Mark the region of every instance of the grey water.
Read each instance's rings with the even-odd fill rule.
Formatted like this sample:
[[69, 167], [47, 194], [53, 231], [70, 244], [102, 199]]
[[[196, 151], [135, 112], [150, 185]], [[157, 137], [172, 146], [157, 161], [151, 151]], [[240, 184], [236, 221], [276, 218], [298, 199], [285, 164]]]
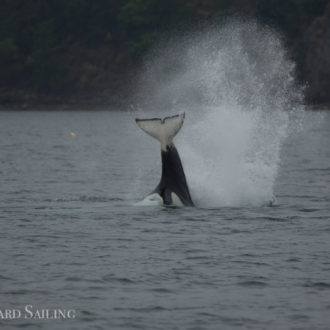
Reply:
[[[23, 309], [30, 304], [34, 311], [44, 309], [75, 309], [75, 318], [67, 319], [0, 319], [1, 329], [243, 329], [330, 329], [330, 113], [307, 112], [304, 128], [290, 135], [283, 143], [280, 153], [280, 161], [273, 192], [277, 201], [274, 206], [255, 205], [217, 206], [208, 207], [201, 203], [193, 208], [136, 207], [131, 206], [156, 186], [160, 173], [160, 152], [157, 143], [138, 129], [131, 114], [124, 112], [79, 111], [70, 112], [0, 112], [0, 309]], [[183, 153], [182, 160], [185, 168], [189, 174], [189, 162]], [[193, 189], [193, 198], [197, 199], [198, 190]], [[178, 140], [177, 147], [179, 151], [183, 140]], [[187, 174], [188, 183], [194, 179]], [[184, 129], [190, 131], [187, 123]]]

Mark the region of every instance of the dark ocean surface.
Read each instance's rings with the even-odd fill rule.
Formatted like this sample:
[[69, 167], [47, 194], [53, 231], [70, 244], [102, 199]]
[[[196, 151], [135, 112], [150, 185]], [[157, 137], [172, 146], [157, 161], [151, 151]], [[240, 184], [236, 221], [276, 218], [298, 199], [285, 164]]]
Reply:
[[[0, 118], [0, 311], [15, 309], [23, 313], [19, 319], [0, 319], [1, 329], [180, 329], [330, 329], [330, 113], [308, 112], [305, 128], [289, 136], [281, 149], [281, 160], [274, 190], [277, 202], [274, 206], [203, 207], [187, 208], [137, 207], [131, 206], [157, 185], [160, 169], [159, 148], [155, 142], [144, 137], [133, 121], [134, 116], [123, 112], [3, 112]], [[43, 309], [56, 310], [75, 310], [75, 318], [55, 319], [38, 318], [37, 312]], [[141, 180], [138, 168], [150, 170], [150, 178]], [[27, 305], [35, 312], [33, 320], [24, 311]]]

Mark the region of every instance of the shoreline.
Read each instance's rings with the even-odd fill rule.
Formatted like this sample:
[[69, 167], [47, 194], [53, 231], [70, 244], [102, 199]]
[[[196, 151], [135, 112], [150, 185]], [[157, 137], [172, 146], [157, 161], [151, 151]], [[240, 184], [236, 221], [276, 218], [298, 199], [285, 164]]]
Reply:
[[[35, 104], [31, 105], [23, 104], [0, 104], [0, 111], [121, 111], [130, 107], [126, 104], [119, 102], [111, 103], [110, 101], [109, 104], [101, 103], [73, 103], [69, 104], [67, 103]], [[306, 109], [309, 111], [330, 111], [330, 104], [325, 104], [305, 104]]]
[[124, 106], [120, 105], [88, 104], [76, 104], [72, 105], [62, 104], [50, 104], [45, 105], [40, 103], [39, 105], [31, 106], [26, 107], [13, 105], [9, 106], [0, 105], [0, 111], [22, 111], [26, 112], [31, 111], [94, 111], [92, 110], [99, 111], [117, 111], [121, 110]]

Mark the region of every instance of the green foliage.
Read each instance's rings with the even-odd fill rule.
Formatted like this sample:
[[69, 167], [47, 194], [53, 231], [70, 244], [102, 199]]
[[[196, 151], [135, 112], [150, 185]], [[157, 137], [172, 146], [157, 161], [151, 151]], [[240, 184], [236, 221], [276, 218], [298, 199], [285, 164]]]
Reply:
[[330, 1], [326, 0], [288, 0], [284, 1], [274, 0], [256, 0], [256, 13], [260, 20], [280, 28], [288, 34], [292, 38], [297, 38], [301, 32], [312, 19], [316, 16], [322, 14], [326, 4]]
[[14, 59], [14, 60], [18, 57], [19, 53], [19, 49], [12, 38], [5, 38], [7, 39], [0, 40], [0, 55], [3, 60], [7, 60]]
[[0, 85], [10, 81], [15, 81], [22, 70], [22, 60], [19, 47], [17, 45], [14, 39], [8, 37], [8, 38], [0, 40], [0, 69], [2, 74], [2, 78], [0, 81]]
[[[0, 87], [23, 87], [41, 90], [59, 90], [68, 88], [72, 82], [72, 71], [70, 65], [71, 48], [78, 44], [78, 48], [87, 53], [92, 49], [97, 49], [106, 45], [112, 48], [114, 53], [119, 53], [128, 48], [132, 60], [144, 54], [160, 36], [175, 28], [180, 29], [199, 20], [222, 20], [234, 12], [245, 12], [252, 13], [262, 21], [280, 28], [294, 41], [300, 40], [302, 33], [314, 18], [322, 13], [329, 0], [252, 0], [248, 2], [244, 0], [61, 0], [2, 0], [0, 4], [0, 70], [2, 77], [0, 81]], [[74, 59], [78, 63], [83, 54], [79, 55]]]
[[[12, 82], [17, 85], [35, 86], [34, 88], [47, 90], [52, 89], [56, 86], [60, 89], [68, 79], [67, 74], [69, 67], [65, 68], [62, 59], [69, 50], [73, 41], [82, 43], [89, 47], [93, 47], [103, 43], [107, 34], [116, 30], [116, 16], [123, 1], [119, 0], [99, 0], [95, 1], [83, 0], [60, 0], [36, 1], [11, 0], [0, 5], [0, 70], [5, 78], [0, 83], [6, 86]], [[11, 73], [19, 74], [21, 80], [15, 75], [11, 77]]]
[[133, 54], [140, 54], [153, 43], [155, 36], [156, 38], [155, 23], [152, 17], [149, 12], [152, 7], [152, 1], [137, 0], [133, 0], [125, 4], [120, 11], [118, 19], [120, 27], [125, 31], [128, 40], [126, 42], [130, 49]]
[[179, 25], [189, 21], [192, 17], [192, 13], [184, 0], [170, 0], [166, 1], [152, 0], [129, 0], [121, 9], [118, 18], [118, 24], [125, 33], [127, 43], [132, 54], [138, 56], [144, 53], [153, 43], [157, 38], [161, 32], [172, 27], [176, 24]]

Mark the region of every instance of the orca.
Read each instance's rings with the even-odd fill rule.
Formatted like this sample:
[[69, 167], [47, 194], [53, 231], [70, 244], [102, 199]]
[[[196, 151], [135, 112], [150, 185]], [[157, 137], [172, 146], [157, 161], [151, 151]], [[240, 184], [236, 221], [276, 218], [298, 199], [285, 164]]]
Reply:
[[172, 140], [182, 127], [185, 117], [185, 113], [168, 117], [162, 119], [158, 118], [146, 119], [136, 119], [137, 125], [145, 132], [159, 141], [161, 147], [162, 173], [160, 181], [156, 188], [143, 200], [134, 205], [154, 205], [177, 206], [194, 206], [189, 190], [185, 175], [179, 154]]

